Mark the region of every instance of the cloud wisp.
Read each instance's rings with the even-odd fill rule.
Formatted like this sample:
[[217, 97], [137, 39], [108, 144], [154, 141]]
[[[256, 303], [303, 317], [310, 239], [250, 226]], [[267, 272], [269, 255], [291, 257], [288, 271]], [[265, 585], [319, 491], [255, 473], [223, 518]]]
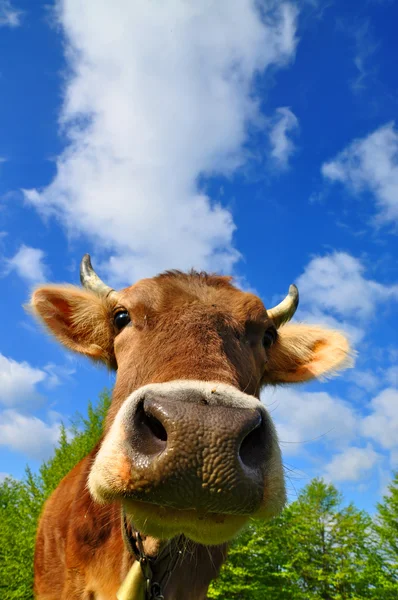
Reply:
[[354, 30], [353, 33], [355, 41], [356, 50], [354, 59], [354, 63], [358, 73], [352, 84], [352, 88], [354, 92], [360, 92], [366, 88], [369, 77], [373, 74], [375, 70], [371, 63], [371, 59], [377, 50], [378, 50], [379, 44], [374, 41], [373, 38], [369, 21], [367, 20]]
[[19, 362], [0, 354], [0, 404], [6, 407], [12, 407], [23, 406], [28, 409], [35, 406], [43, 400], [42, 396], [37, 389], [37, 385], [44, 382], [48, 378], [48, 374], [44, 370], [33, 367], [27, 362]]
[[369, 194], [376, 206], [377, 212], [375, 219], [377, 224], [393, 224], [396, 228], [398, 224], [398, 131], [392, 122], [377, 129], [366, 137], [355, 140], [330, 161], [323, 164], [322, 169], [323, 176], [333, 182], [338, 182], [342, 184], [355, 196], [360, 198]]
[[8, 274], [14, 272], [30, 285], [37, 283], [46, 281], [47, 266], [45, 265], [44, 260], [45, 254], [43, 250], [23, 245], [21, 246], [15, 255], [11, 258], [4, 261], [4, 274]]
[[59, 439], [60, 431], [60, 423], [47, 424], [42, 420], [36, 417], [25, 415], [13, 409], [8, 409], [0, 413], [0, 445], [5, 446], [13, 451], [20, 452], [31, 458], [39, 460], [44, 460], [48, 458]]
[[291, 137], [297, 130], [299, 126], [298, 119], [288, 107], [279, 107], [276, 111], [272, 126], [269, 134], [271, 146], [271, 158], [278, 169], [286, 169], [289, 164], [289, 160], [296, 150], [294, 142]]
[[49, 410], [46, 415], [47, 422], [33, 415], [38, 408], [45, 403], [45, 398], [42, 393], [42, 389], [48, 390], [60, 385], [64, 379], [70, 376], [74, 371], [70, 368], [60, 367], [54, 364], [49, 364], [41, 368], [32, 367], [27, 361], [20, 362], [0, 354], [0, 418], [0, 446], [4, 446], [11, 450], [24, 454], [29, 458], [41, 460], [47, 459], [59, 438], [60, 428], [60, 415]]
[[316, 321], [330, 327], [343, 328], [347, 333], [354, 344], [359, 342], [365, 335], [365, 326], [370, 318], [374, 317], [376, 309], [381, 305], [390, 301], [398, 301], [398, 284], [386, 285], [366, 277], [366, 269], [359, 259], [345, 252], [335, 252], [330, 254], [313, 258], [308, 264], [297, 280], [302, 299], [301, 310], [301, 318], [312, 322]]
[[326, 480], [334, 482], [355, 482], [366, 481], [372, 476], [372, 472], [375, 466], [380, 463], [382, 458], [380, 454], [375, 451], [371, 444], [368, 444], [364, 447], [350, 446], [343, 451], [335, 454], [327, 465], [324, 474]]
[[21, 22], [22, 11], [15, 8], [12, 4], [10, 0], [0, 0], [0, 27], [9, 27], [14, 28], [20, 26]]
[[386, 388], [371, 400], [371, 412], [364, 419], [362, 425], [363, 434], [372, 439], [385, 449], [398, 452], [398, 438], [397, 434], [398, 428], [398, 388]]
[[366, 412], [361, 411], [342, 398], [323, 392], [300, 391], [292, 388], [280, 388], [275, 391], [266, 388], [262, 394], [262, 400], [272, 413], [280, 441], [283, 455], [288, 460], [295, 456], [306, 460], [308, 464], [316, 465], [316, 472], [335, 482], [356, 482], [370, 480], [375, 477], [375, 468], [384, 464], [393, 469], [398, 463], [398, 439], [396, 435], [398, 424], [398, 389], [386, 388], [372, 398], [366, 407]]

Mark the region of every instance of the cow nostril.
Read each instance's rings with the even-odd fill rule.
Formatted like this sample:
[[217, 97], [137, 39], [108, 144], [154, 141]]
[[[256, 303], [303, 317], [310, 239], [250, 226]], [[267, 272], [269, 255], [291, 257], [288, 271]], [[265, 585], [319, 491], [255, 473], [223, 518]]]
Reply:
[[153, 415], [144, 412], [143, 423], [151, 432], [154, 436], [161, 441], [166, 442], [167, 440], [167, 433], [164, 427], [160, 421]]
[[239, 450], [239, 457], [245, 466], [254, 469], [258, 468], [264, 453], [265, 448], [264, 423], [261, 415], [257, 424], [245, 437], [242, 441]]
[[167, 431], [159, 419], [146, 409], [143, 402], [139, 404], [135, 417], [135, 425], [137, 433], [139, 432], [139, 441], [137, 438], [136, 442], [141, 442], [147, 454], [154, 454], [162, 451], [166, 448], [167, 442]]

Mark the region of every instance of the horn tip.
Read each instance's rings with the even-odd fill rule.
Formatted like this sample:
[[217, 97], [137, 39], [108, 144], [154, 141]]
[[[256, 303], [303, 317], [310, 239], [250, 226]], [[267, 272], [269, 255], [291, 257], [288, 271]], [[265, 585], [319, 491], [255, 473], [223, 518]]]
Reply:
[[80, 262], [85, 263], [90, 263], [91, 265], [91, 259], [90, 254], [86, 253], [83, 256], [82, 261]]
[[80, 281], [83, 286], [87, 277], [87, 276], [92, 270], [91, 258], [89, 254], [87, 252], [83, 257], [81, 261], [80, 268]]
[[299, 292], [297, 287], [295, 284], [291, 284], [289, 287], [289, 296], [291, 296], [294, 302], [294, 306], [296, 310], [297, 309], [299, 302]]

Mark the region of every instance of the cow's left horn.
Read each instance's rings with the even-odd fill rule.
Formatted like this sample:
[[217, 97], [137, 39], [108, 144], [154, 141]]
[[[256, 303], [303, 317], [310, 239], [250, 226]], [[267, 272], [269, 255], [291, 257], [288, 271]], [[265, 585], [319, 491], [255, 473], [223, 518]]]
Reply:
[[116, 294], [116, 291], [112, 288], [104, 283], [98, 276], [95, 272], [93, 268], [91, 263], [91, 259], [89, 254], [85, 254], [81, 262], [80, 269], [80, 280], [83, 287], [94, 292], [99, 296], [103, 296], [107, 297], [112, 294]]
[[276, 306], [271, 309], [267, 310], [268, 315], [270, 319], [272, 319], [277, 329], [282, 325], [290, 320], [293, 316], [298, 306], [299, 300], [299, 293], [297, 288], [294, 284], [290, 285], [288, 294], [283, 301]]

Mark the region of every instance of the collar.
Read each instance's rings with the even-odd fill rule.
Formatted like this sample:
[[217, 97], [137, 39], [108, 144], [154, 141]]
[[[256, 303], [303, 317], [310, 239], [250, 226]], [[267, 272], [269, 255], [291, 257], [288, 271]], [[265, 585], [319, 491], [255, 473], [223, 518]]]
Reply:
[[143, 540], [141, 535], [128, 518], [123, 509], [121, 516], [121, 524], [124, 543], [128, 551], [135, 559], [133, 564], [117, 593], [117, 600], [164, 600], [163, 592], [175, 567], [182, 553], [180, 537], [161, 544], [158, 554], [153, 557], [147, 555], [144, 549]]

